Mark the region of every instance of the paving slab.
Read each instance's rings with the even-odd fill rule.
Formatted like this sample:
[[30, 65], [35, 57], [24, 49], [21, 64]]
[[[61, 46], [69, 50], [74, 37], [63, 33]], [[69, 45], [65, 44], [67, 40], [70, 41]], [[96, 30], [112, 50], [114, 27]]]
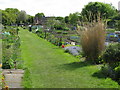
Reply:
[[16, 69], [5, 69], [4, 68], [3, 73], [5, 77], [5, 81], [6, 85], [10, 88], [23, 88], [21, 84], [23, 75], [24, 74], [24, 70], [18, 69], [14, 70]]

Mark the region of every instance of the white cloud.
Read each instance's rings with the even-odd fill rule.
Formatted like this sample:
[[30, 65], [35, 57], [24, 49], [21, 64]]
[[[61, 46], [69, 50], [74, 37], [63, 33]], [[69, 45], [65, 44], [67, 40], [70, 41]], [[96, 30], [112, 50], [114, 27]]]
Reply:
[[1, 9], [10, 8], [17, 8], [21, 10], [25, 10], [28, 14], [34, 15], [39, 12], [41, 12], [45, 13], [46, 16], [65, 16], [71, 14], [69, 13], [80, 12], [84, 6], [85, 5], [89, 3], [87, 2], [93, 1], [93, 2], [95, 1], [99, 1], [107, 3], [112, 3], [114, 7], [115, 6], [118, 10], [118, 1], [120, 0], [83, 0], [85, 1], [81, 0], [0, 0], [0, 7]]

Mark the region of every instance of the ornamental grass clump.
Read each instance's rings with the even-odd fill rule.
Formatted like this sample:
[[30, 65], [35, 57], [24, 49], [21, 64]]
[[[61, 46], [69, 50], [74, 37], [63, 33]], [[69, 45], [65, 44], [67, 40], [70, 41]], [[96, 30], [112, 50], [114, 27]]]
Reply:
[[105, 31], [105, 27], [104, 23], [100, 20], [96, 21], [91, 23], [89, 23], [85, 25], [82, 26], [85, 28], [78, 28], [78, 33], [79, 33], [81, 38], [80, 38], [82, 49], [86, 57], [86, 60], [88, 60], [96, 62], [96, 61], [101, 54], [105, 47], [105, 33], [106, 35]]

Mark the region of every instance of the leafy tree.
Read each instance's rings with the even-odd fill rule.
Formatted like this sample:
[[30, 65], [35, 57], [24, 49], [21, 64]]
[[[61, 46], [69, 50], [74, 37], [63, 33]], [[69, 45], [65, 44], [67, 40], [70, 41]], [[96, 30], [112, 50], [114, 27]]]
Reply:
[[42, 19], [40, 18], [45, 17], [44, 13], [37, 13], [35, 16], [35, 18]]
[[15, 8], [6, 8], [5, 10], [1, 10], [2, 12], [2, 22], [3, 24], [12, 25], [10, 24], [15, 24], [19, 13], [19, 10]]
[[5, 25], [10, 25], [11, 23], [10, 17], [9, 13], [8, 13], [3, 10], [2, 13], [2, 24]]
[[107, 20], [108, 22], [107, 23], [108, 27], [117, 28], [115, 29], [120, 31], [120, 14], [119, 13], [115, 15], [112, 17], [112, 18]]
[[6, 8], [5, 11], [11, 14], [13, 14], [17, 15], [21, 12], [17, 9], [15, 8]]
[[117, 21], [116, 30], [120, 31], [120, 20]]
[[97, 15], [100, 14], [100, 18], [105, 19], [111, 18], [113, 16], [117, 13], [116, 10], [112, 5], [103, 3], [101, 2], [91, 2], [87, 4], [82, 10], [81, 14], [86, 17], [88, 21], [90, 21], [95, 19], [99, 16]]
[[69, 17], [67, 15], [65, 18], [65, 23], [69, 23]]
[[120, 14], [118, 13], [119, 14], [112, 19], [113, 20], [117, 23], [116, 24], [115, 27], [116, 25], [116, 30], [120, 31]]
[[56, 17], [56, 20], [63, 21], [65, 19], [62, 17]]
[[28, 15], [27, 23], [29, 24], [33, 24], [34, 20], [34, 16], [32, 16]]
[[80, 13], [76, 12], [77, 13], [70, 14], [68, 19], [68, 16], [67, 19], [66, 17], [67, 21], [69, 21], [70, 24], [76, 26], [77, 25], [80, 18], [78, 17], [80, 17]]
[[43, 24], [43, 23], [45, 19], [45, 17], [44, 13], [37, 13], [34, 18], [35, 20], [36, 22], [37, 20], [37, 24]]
[[51, 19], [47, 19], [46, 26], [51, 29], [54, 29], [55, 21], [56, 21], [55, 18], [49, 18]]
[[13, 22], [15, 25], [19, 12], [19, 10], [15, 8], [7, 8], [6, 10], [5, 8], [5, 13], [6, 11], [9, 15], [9, 19], [12, 25]]
[[22, 10], [21, 13], [18, 9], [14, 8], [7, 8], [4, 10], [0, 10], [0, 14], [2, 14], [1, 17], [2, 15], [1, 21], [2, 19], [2, 24], [5, 25], [10, 25], [15, 24], [18, 23], [16, 24], [23, 23], [33, 23], [33, 19], [34, 17], [26, 14], [26, 12]]
[[19, 23], [25, 23], [27, 19], [27, 15], [25, 11], [21, 10], [21, 12], [19, 14], [17, 19]]

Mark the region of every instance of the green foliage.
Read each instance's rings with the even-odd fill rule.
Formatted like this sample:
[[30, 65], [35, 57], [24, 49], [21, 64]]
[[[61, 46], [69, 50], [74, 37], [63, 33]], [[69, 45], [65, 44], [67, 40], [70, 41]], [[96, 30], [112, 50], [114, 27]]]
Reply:
[[116, 21], [115, 21], [111, 19], [108, 21], [107, 22], [107, 27], [110, 28], [115, 28], [116, 24]]
[[8, 13], [4, 11], [2, 11], [2, 24], [5, 25], [10, 25], [12, 21], [10, 19], [9, 13]]
[[106, 29], [106, 32], [114, 33], [115, 31], [115, 29]]
[[106, 63], [111, 63], [120, 62], [120, 44], [119, 43], [117, 44], [112, 44], [107, 47], [103, 55], [103, 58]]
[[119, 11], [118, 13], [113, 15], [112, 18], [108, 19], [107, 18], [107, 22], [108, 28], [115, 28], [118, 32], [120, 29], [120, 21], [119, 23], [120, 19], [120, 16]]
[[69, 17], [67, 15], [65, 18], [65, 23], [69, 23]]
[[37, 13], [35, 16], [35, 18], [38, 18], [38, 20], [42, 18], [43, 17], [45, 17], [44, 13]]
[[115, 79], [119, 84], [120, 86], [120, 63], [119, 61], [119, 66], [115, 67], [114, 71], [115, 69]]
[[63, 32], [63, 34], [67, 35], [69, 33], [67, 32]]
[[34, 20], [34, 16], [32, 16], [28, 15], [27, 18], [28, 16], [27, 23], [29, 24], [33, 24]]
[[116, 13], [116, 10], [112, 5], [103, 3], [101, 2], [91, 2], [87, 4], [83, 9], [81, 13], [82, 15], [86, 17], [88, 21], [94, 20], [95, 19], [96, 21], [98, 14], [99, 13], [100, 13], [100, 17], [103, 19], [107, 19], [115, 15], [116, 15], [117, 11]]
[[19, 12], [19, 10], [15, 8], [8, 8], [4, 10], [2, 10], [2, 24], [5, 25], [15, 24], [16, 23]]
[[65, 19], [62, 17], [56, 17], [56, 21], [57, 20], [63, 21]]
[[78, 23], [80, 14], [78, 13], [74, 13], [69, 15], [69, 20], [70, 24], [74, 25], [78, 25], [76, 24]]
[[120, 21], [119, 19], [116, 23], [116, 30], [119, 31], [120, 31]]
[[[24, 82], [21, 84], [25, 87], [24, 88], [30, 87], [29, 88], [32, 88], [32, 84], [30, 76], [30, 72], [27, 67], [25, 70], [24, 77], [23, 75]], [[28, 90], [29, 90], [30, 89], [28, 89]]]
[[27, 18], [28, 18], [26, 12], [22, 10], [21, 10], [17, 18], [18, 22], [21, 23], [21, 24], [26, 22]]
[[20, 12], [18, 9], [14, 8], [7, 8], [4, 10], [0, 10], [1, 13], [2, 11], [2, 24], [5, 25], [10, 25], [21, 24], [25, 23], [30, 24], [34, 23], [33, 22], [34, 17], [26, 14], [26, 12], [22, 10]]
[[[18, 35], [18, 31], [17, 28], [13, 27], [5, 27], [7, 28], [3, 29], [3, 39], [2, 44], [3, 42], [2, 47], [3, 45], [2, 50], [2, 54], [3, 52], [2, 57], [2, 62], [3, 64], [2, 68], [5, 69], [15, 68], [15, 63], [17, 61], [18, 64], [19, 61], [16, 60], [18, 60], [20, 59], [20, 40]], [[19, 66], [20, 68], [20, 65]]]
[[74, 57], [81, 59], [83, 56], [81, 55], [78, 55]]
[[54, 25], [54, 28], [57, 30], [63, 30], [63, 26], [61, 25]]
[[108, 46], [103, 54], [103, 59], [105, 64], [106, 62], [108, 66], [105, 68], [109, 69], [105, 72], [107, 72], [107, 76], [111, 77], [113, 79], [119, 83], [120, 85], [120, 43], [115, 43], [117, 44], [112, 44]]

